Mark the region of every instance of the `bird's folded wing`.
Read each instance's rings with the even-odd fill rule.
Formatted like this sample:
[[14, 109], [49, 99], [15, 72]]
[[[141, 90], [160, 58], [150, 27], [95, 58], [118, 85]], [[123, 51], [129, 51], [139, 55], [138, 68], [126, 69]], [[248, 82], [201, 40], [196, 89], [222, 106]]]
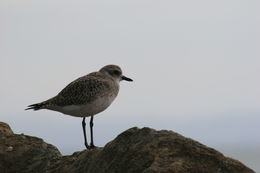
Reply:
[[74, 105], [80, 105], [88, 103], [90, 103], [98, 97], [99, 97], [106, 93], [105, 91], [110, 90], [109, 88], [111, 87], [108, 81], [100, 79], [90, 76], [86, 77], [82, 77], [72, 82], [68, 85], [55, 97], [50, 100], [49, 99], [50, 104], [54, 104], [59, 106]]

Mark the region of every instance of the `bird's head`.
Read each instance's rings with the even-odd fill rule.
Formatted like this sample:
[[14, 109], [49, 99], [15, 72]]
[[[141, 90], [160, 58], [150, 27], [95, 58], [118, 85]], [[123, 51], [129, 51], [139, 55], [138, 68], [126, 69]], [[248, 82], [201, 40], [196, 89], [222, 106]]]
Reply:
[[124, 80], [129, 81], [129, 82], [133, 81], [133, 80], [123, 75], [122, 76], [122, 71], [120, 67], [116, 65], [109, 65], [105, 66], [98, 71], [100, 72], [111, 77], [115, 80], [119, 82], [119, 81]]

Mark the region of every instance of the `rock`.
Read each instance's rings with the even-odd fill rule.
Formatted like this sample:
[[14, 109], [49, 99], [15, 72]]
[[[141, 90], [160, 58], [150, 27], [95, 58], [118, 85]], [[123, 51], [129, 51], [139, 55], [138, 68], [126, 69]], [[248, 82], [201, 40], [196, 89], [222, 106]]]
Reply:
[[[0, 167], [1, 173], [11, 173], [15, 172], [24, 173], [31, 173], [35, 172], [40, 173], [124, 173], [253, 173], [255, 172], [238, 161], [227, 157], [217, 151], [191, 139], [182, 136], [171, 131], [162, 130], [158, 131], [148, 128], [139, 129], [135, 127], [125, 131], [112, 141], [102, 148], [96, 148], [92, 150], [84, 150], [73, 154], [69, 156], [61, 156], [59, 152], [54, 146], [47, 144], [41, 139], [24, 135], [25, 139], [18, 135], [9, 136], [0, 140]], [[12, 151], [2, 150], [10, 146], [14, 147]]]
[[61, 155], [57, 148], [49, 144], [45, 143], [42, 139], [25, 135], [11, 134], [12, 131], [8, 125], [4, 123], [0, 122], [0, 127], [1, 131], [0, 138], [0, 173], [35, 173], [46, 172], [46, 168], [51, 164], [52, 160], [61, 157]]
[[11, 129], [9, 125], [3, 122], [0, 122], [0, 137], [6, 136], [13, 135], [13, 131]]
[[8, 146], [10, 147], [7, 147], [6, 151], [13, 151], [13, 147], [12, 146]]

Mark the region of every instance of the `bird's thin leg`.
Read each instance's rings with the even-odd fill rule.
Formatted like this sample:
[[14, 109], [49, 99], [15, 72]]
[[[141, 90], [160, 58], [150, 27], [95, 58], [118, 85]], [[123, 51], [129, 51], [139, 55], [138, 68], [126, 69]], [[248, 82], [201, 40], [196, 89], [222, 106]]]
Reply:
[[84, 116], [82, 123], [83, 130], [84, 138], [84, 143], [87, 149], [89, 149], [90, 148], [87, 142], [86, 131], [86, 127], [85, 118]]
[[90, 129], [91, 137], [90, 148], [95, 148], [93, 140], [93, 124], [94, 126], [93, 121], [93, 116], [91, 116], [90, 123]]

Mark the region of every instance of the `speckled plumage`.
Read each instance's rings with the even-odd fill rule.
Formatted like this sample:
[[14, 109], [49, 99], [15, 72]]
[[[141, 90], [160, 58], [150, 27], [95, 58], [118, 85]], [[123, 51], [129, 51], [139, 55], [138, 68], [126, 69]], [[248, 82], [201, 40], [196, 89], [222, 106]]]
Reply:
[[[87, 75], [81, 77], [75, 80], [69, 84], [60, 92], [56, 96], [45, 101], [37, 104], [30, 105], [28, 109], [32, 109], [36, 110], [43, 109], [47, 109], [57, 111], [66, 114], [79, 117], [85, 117], [93, 115], [98, 113], [106, 109], [113, 101], [117, 95], [119, 91], [119, 83], [122, 79], [122, 72], [119, 66], [113, 65], [107, 65], [101, 69], [97, 72], [93, 72]], [[115, 72], [119, 74], [112, 74]]]
[[107, 78], [102, 73], [98, 72], [94, 72], [79, 78], [72, 82], [68, 85], [56, 96], [47, 101], [46, 104], [55, 105], [59, 106], [78, 105], [82, 105], [86, 103], [90, 103], [94, 100], [100, 97], [108, 95], [112, 93], [116, 95], [118, 94], [119, 89], [119, 85], [116, 83], [111, 79]]

